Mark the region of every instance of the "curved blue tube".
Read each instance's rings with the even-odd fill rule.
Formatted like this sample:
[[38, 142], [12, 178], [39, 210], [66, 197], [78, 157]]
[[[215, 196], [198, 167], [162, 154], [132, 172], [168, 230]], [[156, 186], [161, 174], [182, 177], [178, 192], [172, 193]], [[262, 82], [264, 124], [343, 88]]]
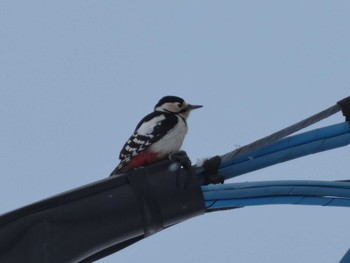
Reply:
[[350, 263], [350, 248], [345, 255], [343, 257], [339, 263]]
[[293, 136], [288, 137], [277, 142], [266, 146], [246, 154], [231, 159], [222, 163], [220, 167], [220, 174], [227, 179], [241, 175], [252, 171], [300, 157], [344, 146], [350, 144], [350, 124], [346, 122], [341, 123], [322, 128], [317, 129]]
[[276, 204], [288, 204], [309, 205], [332, 206], [337, 206], [350, 207], [350, 182], [334, 182], [312, 181], [272, 181], [268, 182], [260, 182], [238, 183], [219, 185], [214, 185], [202, 186], [203, 195], [207, 212], [227, 209], [238, 208], [248, 206]]

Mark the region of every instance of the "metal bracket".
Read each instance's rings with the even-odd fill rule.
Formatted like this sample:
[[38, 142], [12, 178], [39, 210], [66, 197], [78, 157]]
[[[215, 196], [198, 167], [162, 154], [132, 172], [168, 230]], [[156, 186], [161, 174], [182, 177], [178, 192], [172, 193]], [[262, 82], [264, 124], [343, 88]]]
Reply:
[[203, 165], [204, 171], [203, 173], [205, 177], [205, 181], [204, 183], [205, 185], [212, 184], [219, 184], [219, 183], [223, 184], [224, 182], [224, 177], [219, 174], [219, 168], [221, 163], [221, 159], [220, 156], [215, 156], [211, 158], [204, 161]]
[[342, 112], [345, 117], [346, 121], [350, 122], [350, 96], [348, 97], [347, 97], [337, 102], [337, 106], [338, 104], [341, 108]]

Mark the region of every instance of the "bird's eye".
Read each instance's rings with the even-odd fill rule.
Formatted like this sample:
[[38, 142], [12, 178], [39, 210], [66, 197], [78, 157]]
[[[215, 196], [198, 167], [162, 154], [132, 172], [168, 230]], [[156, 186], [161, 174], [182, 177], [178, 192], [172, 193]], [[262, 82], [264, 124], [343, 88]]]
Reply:
[[177, 107], [180, 108], [182, 108], [182, 104], [181, 103], [177, 103]]

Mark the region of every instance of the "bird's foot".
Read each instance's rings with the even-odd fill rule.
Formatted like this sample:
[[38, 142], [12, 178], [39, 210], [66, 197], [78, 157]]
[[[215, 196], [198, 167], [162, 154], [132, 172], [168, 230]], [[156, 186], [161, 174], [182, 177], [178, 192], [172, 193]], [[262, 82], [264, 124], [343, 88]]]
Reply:
[[169, 157], [170, 160], [179, 163], [182, 167], [186, 168], [190, 168], [192, 164], [191, 161], [188, 156], [186, 152], [181, 150], [181, 151], [170, 154]]

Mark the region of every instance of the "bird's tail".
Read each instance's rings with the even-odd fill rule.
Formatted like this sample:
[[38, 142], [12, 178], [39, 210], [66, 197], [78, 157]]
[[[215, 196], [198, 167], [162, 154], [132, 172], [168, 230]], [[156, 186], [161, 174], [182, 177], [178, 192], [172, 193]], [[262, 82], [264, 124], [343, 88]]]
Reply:
[[128, 163], [124, 162], [120, 162], [118, 166], [111, 172], [110, 176], [113, 176], [118, 174], [123, 173], [127, 170], [126, 167], [127, 169], [126, 164]]

